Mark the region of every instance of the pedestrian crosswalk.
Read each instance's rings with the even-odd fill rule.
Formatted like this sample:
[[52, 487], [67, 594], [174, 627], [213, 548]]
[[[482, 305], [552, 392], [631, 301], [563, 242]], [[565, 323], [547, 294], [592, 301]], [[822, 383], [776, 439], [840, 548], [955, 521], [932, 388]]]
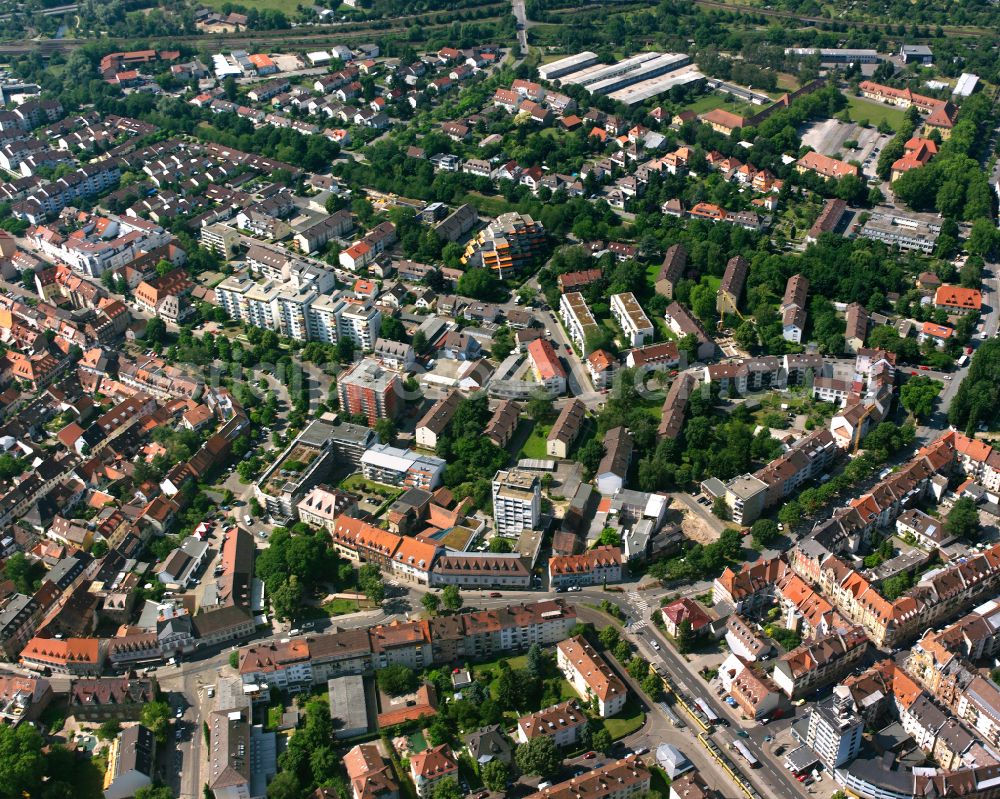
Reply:
[[637, 618], [630, 626], [631, 631], [638, 631], [647, 627], [649, 623], [648, 619], [650, 612], [650, 606], [647, 600], [640, 594], [636, 591], [632, 590], [627, 592], [629, 604], [637, 611]]

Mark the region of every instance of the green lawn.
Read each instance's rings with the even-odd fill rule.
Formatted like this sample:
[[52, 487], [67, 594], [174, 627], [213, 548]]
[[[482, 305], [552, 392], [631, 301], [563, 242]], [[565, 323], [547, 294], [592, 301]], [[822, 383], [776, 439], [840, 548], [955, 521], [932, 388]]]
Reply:
[[267, 718], [266, 729], [269, 730], [274, 731], [278, 730], [281, 724], [284, 708], [283, 703], [271, 706], [267, 708]]
[[501, 657], [488, 661], [473, 664], [473, 670], [477, 673], [481, 673], [485, 671], [492, 671], [496, 673], [498, 669], [499, 660], [506, 660], [512, 669], [516, 670], [525, 668], [527, 664], [527, 654], [510, 657]]
[[705, 275], [701, 277], [701, 282], [709, 286], [713, 292], [717, 292], [721, 284], [721, 277], [709, 275]]
[[699, 98], [684, 108], [699, 114], [720, 108], [729, 112], [746, 116], [750, 116], [762, 109], [747, 103], [733, 101], [731, 97], [723, 94], [709, 93]]
[[510, 211], [516, 210], [515, 206], [507, 202], [503, 197], [495, 196], [487, 196], [474, 192], [469, 192], [462, 198], [461, 203], [470, 203], [476, 207], [483, 215], [496, 217]]
[[551, 425], [547, 424], [535, 424], [530, 435], [518, 455], [518, 458], [545, 459], [549, 457], [547, 451], [547, 438], [551, 429]]
[[[240, 0], [239, 4], [248, 8], [255, 8], [259, 10], [268, 10], [281, 11], [289, 14], [293, 9], [288, 0]], [[202, 4], [208, 7], [216, 9], [221, 9], [226, 4], [227, 0], [207, 0]]]
[[631, 695], [622, 712], [616, 716], [604, 720], [604, 726], [615, 741], [635, 732], [641, 728], [645, 721], [645, 714], [636, 699]]
[[[323, 611], [329, 616], [334, 616], [357, 612], [359, 603], [348, 599], [335, 599], [326, 603], [322, 607]], [[373, 607], [372, 603], [365, 600], [360, 601], [360, 609], [364, 609]]]
[[898, 108], [870, 101], [861, 97], [847, 96], [849, 110], [852, 121], [857, 122], [863, 120], [867, 120], [869, 124], [877, 126], [883, 120], [895, 130], [898, 130], [906, 118], [906, 112]]

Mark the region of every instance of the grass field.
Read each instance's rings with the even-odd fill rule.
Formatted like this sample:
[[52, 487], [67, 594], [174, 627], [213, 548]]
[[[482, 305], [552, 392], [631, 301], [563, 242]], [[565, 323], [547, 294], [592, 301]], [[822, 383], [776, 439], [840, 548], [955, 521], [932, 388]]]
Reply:
[[721, 285], [721, 277], [709, 275], [705, 275], [701, 277], [701, 282], [709, 286], [713, 292], [717, 292]]
[[[249, 9], [254, 8], [261, 10], [268, 10], [281, 11], [289, 14], [294, 11], [294, 6], [287, 0], [240, 0], [239, 4]], [[221, 9], [226, 4], [227, 0], [206, 0], [202, 5], [215, 9]]]
[[734, 102], [728, 95], [709, 93], [699, 98], [684, 108], [699, 114], [719, 108], [732, 113], [748, 116], [756, 113], [761, 109], [746, 103]]
[[604, 726], [615, 741], [639, 730], [645, 722], [645, 714], [634, 697], [630, 697], [623, 710], [619, 715], [604, 720]]
[[502, 197], [490, 197], [474, 192], [468, 192], [462, 199], [461, 203], [470, 203], [476, 207], [480, 212], [488, 216], [496, 217], [502, 214], [517, 209]]
[[535, 424], [530, 435], [518, 455], [518, 458], [545, 459], [549, 457], [547, 453], [547, 438], [551, 429], [551, 425], [541, 425]]
[[321, 607], [327, 616], [331, 616], [342, 615], [356, 612], [360, 609], [364, 609], [373, 607], [372, 603], [362, 600], [359, 607], [359, 603], [348, 599], [335, 599], [326, 603]]
[[867, 100], [861, 97], [847, 96], [848, 107], [852, 121], [858, 122], [866, 119], [870, 125], [877, 125], [883, 120], [895, 130], [899, 129], [906, 117], [906, 112], [901, 109]]

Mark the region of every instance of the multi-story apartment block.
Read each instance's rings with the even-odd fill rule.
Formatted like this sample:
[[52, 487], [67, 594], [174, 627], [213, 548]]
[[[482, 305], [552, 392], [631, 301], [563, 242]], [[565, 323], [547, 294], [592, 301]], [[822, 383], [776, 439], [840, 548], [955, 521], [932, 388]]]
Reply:
[[548, 738], [558, 747], [569, 747], [577, 743], [588, 720], [586, 715], [580, 708], [576, 700], [569, 700], [519, 718], [517, 728], [517, 740], [523, 744], [535, 738], [543, 737]]
[[[575, 609], [559, 600], [544, 600], [535, 603], [491, 609], [424, 621], [395, 622], [366, 629], [347, 629], [274, 643], [253, 644], [241, 650], [239, 671], [244, 685], [255, 686], [251, 691], [256, 701], [266, 701], [264, 692], [271, 687], [304, 685], [310, 669], [313, 685], [325, 684], [329, 678], [351, 674], [369, 674], [394, 662], [420, 669], [430, 665], [492, 658], [500, 654], [525, 650], [534, 644], [553, 645], [566, 638], [577, 618]], [[353, 522], [358, 540], [380, 533], [398, 542], [399, 538], [353, 519], [341, 518], [339, 522]], [[302, 646], [307, 649], [307, 660], [303, 659]]]
[[517, 272], [541, 253], [545, 243], [545, 231], [541, 224], [526, 215], [512, 212], [502, 215], [493, 221], [470, 242], [462, 258], [463, 263], [471, 267], [481, 266], [489, 269], [500, 279], [504, 279]]
[[728, 261], [717, 295], [716, 309], [720, 316], [726, 314], [737, 314], [739, 302], [749, 269], [749, 263], [741, 256], [735, 256]]
[[819, 757], [825, 766], [832, 769], [837, 768], [853, 760], [857, 755], [861, 747], [864, 721], [857, 713], [849, 690], [843, 686], [836, 686], [833, 697], [818, 704], [809, 715], [806, 737], [806, 743]]
[[561, 295], [559, 312], [564, 324], [571, 339], [585, 356], [589, 354], [587, 344], [587, 336], [599, 331], [599, 327], [581, 292], [568, 292]]
[[641, 347], [647, 339], [651, 339], [654, 335], [654, 327], [634, 295], [630, 292], [611, 295], [610, 309], [613, 316], [621, 327], [625, 335], [627, 341], [631, 347]]
[[868, 639], [862, 629], [856, 627], [843, 632], [835, 631], [802, 644], [777, 660], [772, 673], [773, 682], [790, 698], [796, 699], [836, 680], [848, 673], [867, 651]]
[[602, 585], [621, 581], [623, 557], [621, 547], [599, 546], [579, 555], [554, 556], [550, 558], [548, 566], [550, 585], [554, 588], [562, 588], [574, 586]]
[[528, 355], [534, 376], [551, 398], [566, 392], [566, 372], [552, 344], [546, 339], [539, 338], [530, 342], [528, 346]]
[[[626, 758], [586, 772], [581, 775], [530, 794], [526, 799], [577, 799], [582, 796], [591, 799], [636, 799], [649, 793], [651, 778], [650, 769], [642, 759], [634, 754]], [[712, 793], [707, 787], [699, 788], [686, 787], [694, 779], [704, 786], [696, 772], [689, 772], [671, 783], [670, 799], [710, 799]]]
[[557, 664], [585, 703], [590, 703], [593, 699], [597, 699], [599, 716], [606, 718], [616, 715], [623, 709], [627, 700], [627, 688], [618, 676], [613, 672], [604, 659], [581, 635], [560, 642], [557, 646]]
[[498, 471], [492, 481], [493, 513], [496, 532], [501, 535], [518, 536], [524, 530], [532, 530], [537, 528], [541, 511], [541, 494], [540, 483], [537, 476], [528, 472], [516, 469]]
[[331, 439], [332, 426], [317, 420], [304, 429], [273, 464], [262, 474], [255, 485], [255, 496], [271, 517], [291, 522], [297, 518], [297, 507], [308, 491], [324, 479], [336, 455]]
[[531, 585], [531, 573], [519, 553], [499, 554], [477, 553], [447, 553], [439, 557], [431, 577], [431, 584], [439, 586], [448, 585], [456, 585], [468, 589], [529, 589]]
[[783, 338], [788, 341], [795, 343], [800, 343], [804, 331], [807, 311], [806, 303], [810, 284], [807, 278], [801, 274], [796, 274], [789, 278], [780, 308], [782, 316]]
[[436, 488], [440, 482], [446, 463], [443, 459], [434, 456], [419, 454], [411, 450], [394, 447], [386, 444], [374, 444], [361, 455], [361, 468], [366, 479], [385, 484], [430, 490]]
[[337, 331], [340, 338], [349, 338], [358, 350], [371, 351], [379, 335], [381, 324], [381, 313], [371, 300], [344, 298], [338, 317]]
[[387, 418], [394, 419], [403, 403], [402, 392], [402, 382], [398, 373], [385, 370], [379, 363], [371, 359], [362, 359], [340, 376], [338, 383], [341, 409], [345, 412], [353, 414], [364, 414], [372, 427], [380, 419]]

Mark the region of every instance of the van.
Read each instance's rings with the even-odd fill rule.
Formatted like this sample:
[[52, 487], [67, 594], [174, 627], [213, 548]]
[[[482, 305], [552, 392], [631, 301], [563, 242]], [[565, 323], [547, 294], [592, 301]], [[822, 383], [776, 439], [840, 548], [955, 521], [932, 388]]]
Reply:
[[246, 526], [251, 526], [253, 522], [253, 521], [251, 516], [247, 514], [248, 515], [244, 515], [244, 522]]
[[297, 635], [301, 633], [301, 630], [298, 628], [294, 628], [296, 629], [292, 629], [289, 631], [289, 635], [292, 636]]
[[543, 790], [547, 788], [551, 787], [552, 783], [549, 781], [541, 781], [538, 786], [538, 790]]

